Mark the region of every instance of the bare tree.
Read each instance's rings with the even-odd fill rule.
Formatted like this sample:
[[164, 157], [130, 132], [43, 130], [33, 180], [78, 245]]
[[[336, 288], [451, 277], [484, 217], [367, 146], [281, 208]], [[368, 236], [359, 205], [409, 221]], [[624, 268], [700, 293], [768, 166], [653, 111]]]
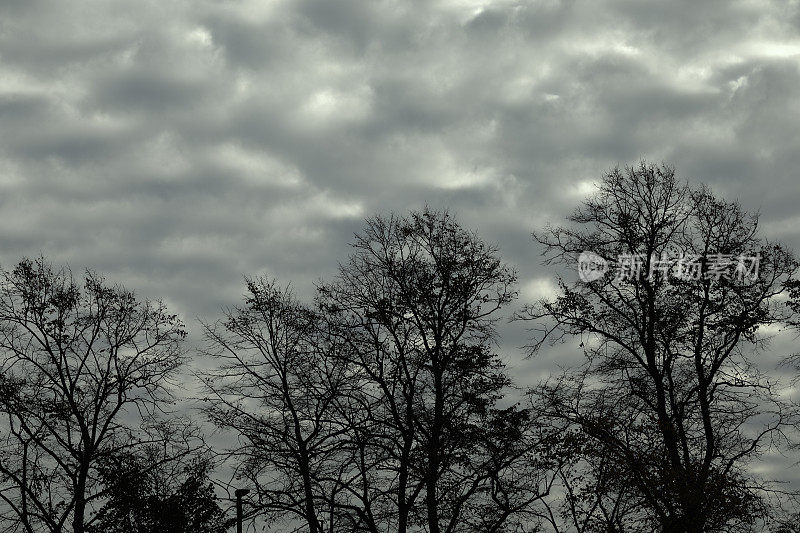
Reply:
[[350, 348], [342, 352], [361, 381], [364, 410], [370, 416], [354, 429], [363, 433], [367, 460], [357, 476], [363, 500], [388, 519], [389, 530], [403, 532], [421, 527], [430, 532], [505, 531], [528, 512], [548, 479], [540, 463], [521, 459], [537, 449], [528, 412], [513, 405], [501, 410], [498, 405], [511, 383], [493, 349], [495, 321], [501, 317], [501, 310], [514, 299], [516, 274], [498, 258], [497, 250], [460, 226], [449, 213], [427, 210], [405, 217], [371, 217], [353, 244], [353, 253], [335, 281], [320, 288], [320, 308]]
[[565, 532], [580, 533], [627, 533], [652, 531], [646, 522], [646, 517], [637, 498], [636, 489], [625, 476], [625, 469], [616, 463], [617, 459], [579, 428], [569, 426], [558, 431], [560, 421], [544, 412], [543, 419], [551, 422], [552, 447], [550, 452], [555, 461], [556, 475], [553, 484], [553, 489], [543, 503], [541, 517], [551, 530], [557, 533]]
[[[113, 457], [162, 440], [166, 422], [157, 422], [157, 413], [173, 399], [169, 391], [170, 380], [184, 360], [180, 342], [186, 337], [182, 323], [159, 302], [141, 301], [124, 288], [108, 285], [94, 273], [87, 273], [83, 286], [77, 285], [68, 269], [56, 270], [42, 259], [21, 261], [13, 270], [0, 272], [0, 412], [4, 418], [0, 430], [0, 492], [3, 526], [6, 531], [83, 533], [95, 518], [95, 511], [108, 495], [109, 487], [103, 481], [99, 466]], [[182, 450], [191, 445], [186, 434], [181, 433]]]
[[320, 286], [314, 309], [297, 302], [289, 291], [263, 279], [248, 280], [245, 306], [226, 310], [223, 320], [206, 326], [210, 355], [216, 359], [218, 367], [202, 376], [209, 395], [205, 411], [215, 424], [238, 435], [239, 443], [227, 452], [236, 466], [236, 475], [255, 488], [254, 507], [268, 517], [305, 532], [508, 532], [538, 518], [532, 506], [550, 486], [553, 471], [545, 467], [544, 429], [537, 426], [527, 410], [515, 405], [500, 405], [510, 381], [492, 347], [495, 320], [515, 295], [515, 273], [498, 259], [496, 250], [460, 227], [448, 213], [427, 211], [404, 218], [372, 218], [356, 238], [351, 256], [334, 281]]
[[239, 444], [224, 453], [235, 462], [236, 477], [255, 489], [256, 510], [270, 520], [283, 520], [303, 524], [309, 533], [328, 531], [337, 524], [338, 516], [327, 480], [335, 480], [340, 455], [341, 422], [333, 415], [339, 397], [343, 397], [350, 378], [333, 352], [338, 348], [321, 334], [316, 313], [296, 301], [289, 289], [264, 279], [247, 280], [246, 305], [225, 310], [225, 319], [204, 326], [209, 346], [207, 353], [217, 361], [217, 367], [201, 376], [208, 395], [203, 409], [213, 423], [237, 436]]
[[768, 483], [749, 471], [748, 465], [786, 437], [785, 431], [794, 420], [777, 383], [758, 364], [758, 356], [770, 338], [768, 328], [781, 325], [790, 318], [790, 310], [780, 301], [798, 264], [789, 251], [758, 236], [758, 217], [745, 213], [737, 203], [721, 201], [705, 188], [692, 188], [676, 179], [673, 168], [642, 163], [637, 167], [613, 170], [601, 179], [598, 190], [570, 218], [571, 226], [549, 227], [534, 238], [545, 247], [546, 262], [568, 268], [577, 265], [582, 252], [591, 252], [595, 266], [616, 265], [618, 270], [584, 282], [560, 282], [560, 296], [528, 306], [523, 316], [533, 322], [535, 352], [546, 342], [577, 338], [587, 358], [584, 366], [534, 391], [537, 399], [554, 419], [571, 422], [590, 438], [598, 452], [611, 459], [612, 473], [636, 491], [628, 495], [644, 513], [632, 513], [626, 527], [679, 532], [752, 530], [768, 515]]

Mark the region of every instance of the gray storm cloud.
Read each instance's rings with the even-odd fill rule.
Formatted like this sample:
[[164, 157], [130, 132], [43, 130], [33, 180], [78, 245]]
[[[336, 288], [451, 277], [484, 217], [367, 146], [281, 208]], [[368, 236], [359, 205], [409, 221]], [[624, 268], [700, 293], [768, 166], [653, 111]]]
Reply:
[[[162, 297], [190, 322], [196, 316], [215, 317], [219, 306], [239, 300], [242, 274], [268, 273], [293, 284], [300, 294], [311, 295], [314, 279], [331, 276], [348, 253], [346, 244], [368, 214], [447, 205], [465, 224], [499, 245], [504, 257], [519, 268], [523, 300], [546, 294], [553, 286], [529, 234], [546, 222], [563, 220], [604, 170], [643, 158], [675, 164], [682, 177], [711, 184], [721, 194], [762, 212], [764, 232], [799, 248], [800, 92], [800, 2], [481, 1], [397, 2], [323, 1], [73, 1], [5, 0], [0, 8], [0, 262], [7, 267], [24, 255], [44, 254], [54, 261], [93, 268], [147, 296]], [[519, 363], [522, 376], [538, 376], [554, 357]], [[525, 332], [510, 326], [506, 349], [513, 351], [524, 342]]]

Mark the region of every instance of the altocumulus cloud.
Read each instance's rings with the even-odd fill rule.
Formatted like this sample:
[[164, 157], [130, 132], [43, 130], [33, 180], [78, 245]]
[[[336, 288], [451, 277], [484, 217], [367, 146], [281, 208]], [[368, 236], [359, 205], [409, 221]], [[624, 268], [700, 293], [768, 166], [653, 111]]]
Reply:
[[[215, 316], [219, 305], [239, 300], [242, 274], [271, 273], [308, 295], [314, 278], [331, 275], [364, 215], [446, 204], [520, 269], [524, 298], [553, 289], [528, 234], [548, 221], [560, 221], [591, 188], [592, 180], [611, 167], [645, 158], [673, 163], [684, 177], [710, 183], [722, 194], [762, 211], [765, 232], [796, 247], [800, 242], [798, 170], [800, 166], [799, 98], [800, 6], [797, 1], [481, 1], [213, 1], [3, 0], [0, 7], [0, 261], [7, 267], [22, 256], [43, 253], [55, 261], [92, 267], [146, 295], [163, 297], [186, 318]], [[513, 330], [507, 349], [523, 344], [523, 332]], [[543, 369], [532, 362], [520, 363], [531, 377]]]

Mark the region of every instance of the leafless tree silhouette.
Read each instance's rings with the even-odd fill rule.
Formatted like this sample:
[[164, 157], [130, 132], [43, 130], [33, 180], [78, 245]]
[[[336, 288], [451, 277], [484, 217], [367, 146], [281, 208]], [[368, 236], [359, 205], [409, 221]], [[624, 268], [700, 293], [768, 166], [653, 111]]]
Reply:
[[[720, 200], [704, 187], [692, 188], [676, 179], [673, 168], [642, 163], [638, 166], [610, 171], [600, 182], [598, 190], [575, 211], [568, 226], [550, 227], [534, 236], [544, 246], [547, 263], [567, 268], [577, 266], [579, 254], [589, 250], [610, 263], [624, 257], [640, 261], [633, 271], [610, 273], [594, 281], [570, 283], [561, 280], [559, 296], [527, 306], [522, 316], [532, 322], [534, 353], [545, 343], [579, 337], [586, 359], [585, 365], [547, 383], [532, 393], [553, 420], [572, 423], [588, 441], [588, 467], [580, 475], [594, 489], [575, 497], [585, 505], [571, 513], [583, 522], [599, 524], [590, 531], [651, 531], [690, 532], [759, 530], [769, 515], [769, 483], [752, 473], [748, 465], [767, 451], [785, 442], [788, 430], [796, 421], [792, 408], [784, 399], [780, 385], [758, 366], [758, 355], [769, 339], [769, 329], [790, 322], [792, 311], [782, 300], [798, 265], [790, 251], [759, 236], [757, 216], [746, 214], [737, 203]], [[761, 257], [757, 275], [738, 275], [736, 259], [741, 254]], [[688, 258], [697, 270], [676, 276], [678, 265], [665, 260], [666, 256]], [[606, 520], [609, 502], [636, 502], [613, 520]], [[722, 263], [734, 269], [723, 272]]]
[[254, 487], [255, 508], [269, 519], [299, 521], [312, 533], [331, 530], [330, 524], [338, 524], [336, 502], [331, 493], [342, 452], [343, 423], [336, 417], [336, 404], [352, 380], [336, 356], [337, 344], [325, 336], [315, 313], [295, 300], [289, 289], [264, 279], [247, 280], [247, 298], [244, 306], [226, 310], [224, 320], [204, 325], [210, 354], [218, 363], [217, 367], [201, 376], [209, 397], [202, 408], [214, 424], [237, 434], [239, 444], [225, 452], [236, 463], [236, 477]]
[[320, 288], [320, 302], [326, 316], [351, 349], [342, 352], [362, 381], [361, 413], [370, 415], [352, 426], [368, 460], [357, 464], [361, 499], [379, 511], [386, 525], [377, 530], [407, 532], [421, 527], [429, 532], [506, 531], [532, 520], [531, 507], [546, 491], [550, 480], [540, 455], [544, 438], [527, 411], [514, 405], [501, 409], [497, 405], [510, 381], [492, 348], [495, 321], [516, 295], [516, 273], [500, 260], [496, 249], [461, 227], [449, 213], [427, 210], [404, 217], [376, 217], [369, 219], [355, 241], [350, 260], [340, 268], [339, 279]]
[[43, 259], [21, 261], [13, 270], [0, 272], [0, 412], [4, 418], [0, 427], [0, 526], [6, 531], [83, 533], [94, 522], [97, 510], [111, 491], [103, 479], [101, 467], [116, 456], [169, 440], [176, 445], [175, 452], [178, 456], [190, 449], [194, 431], [181, 424], [174, 426], [156, 416], [172, 399], [168, 385], [184, 359], [181, 343], [185, 335], [182, 323], [159, 302], [141, 301], [121, 287], [107, 285], [101, 277], [89, 272], [82, 287], [76, 282], [67, 268], [56, 270]]
[[546, 429], [538, 427], [525, 408], [498, 405], [510, 381], [492, 347], [495, 320], [515, 295], [515, 273], [498, 259], [496, 250], [459, 226], [448, 212], [427, 211], [406, 217], [370, 218], [354, 243], [352, 255], [333, 282], [321, 285], [314, 309], [299, 304], [287, 290], [265, 280], [249, 280], [245, 306], [228, 310], [223, 321], [205, 326], [211, 353], [220, 364], [203, 378], [210, 395], [205, 411], [218, 426], [235, 431], [241, 444], [228, 452], [238, 465], [238, 474], [256, 488], [253, 504], [271, 518], [295, 519], [294, 525], [309, 533], [347, 531], [506, 532], [537, 519], [532, 507], [549, 488], [555, 469], [548, 469]]

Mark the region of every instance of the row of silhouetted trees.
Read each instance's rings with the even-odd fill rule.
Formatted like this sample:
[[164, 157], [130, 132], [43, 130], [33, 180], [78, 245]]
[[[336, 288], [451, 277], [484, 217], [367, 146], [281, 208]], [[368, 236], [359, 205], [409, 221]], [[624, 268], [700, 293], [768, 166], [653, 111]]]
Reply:
[[[23, 260], [0, 277], [0, 533], [222, 533], [235, 525], [225, 488], [250, 488], [244, 507], [249, 525], [269, 531], [399, 533], [660, 532], [798, 531], [798, 486], [780, 484], [758, 469], [758, 460], [778, 455], [793, 469], [799, 414], [789, 381], [764, 362], [771, 336], [800, 326], [798, 262], [789, 250], [759, 234], [757, 217], [699, 187], [678, 180], [670, 166], [644, 164], [608, 172], [563, 226], [547, 227], [533, 234], [559, 283], [555, 297], [518, 304], [517, 272], [501, 260], [498, 249], [461, 226], [446, 210], [368, 218], [333, 280], [318, 284], [314, 301], [299, 301], [288, 286], [267, 278], [246, 279], [246, 298], [215, 321], [202, 322], [204, 338], [197, 349], [188, 346], [184, 324], [159, 301], [147, 301], [91, 272], [82, 280], [42, 259]], [[498, 354], [498, 321], [515, 320], [530, 333], [529, 356], [556, 342], [582, 356], [581, 363], [551, 368], [551, 377], [538, 383], [515, 383]], [[601, 274], [581, 282], [573, 271], [587, 251]], [[793, 357], [785, 353], [782, 374], [795, 373]], [[758, 259], [743, 270], [742, 256]], [[186, 398], [198, 386], [200, 398]]]

